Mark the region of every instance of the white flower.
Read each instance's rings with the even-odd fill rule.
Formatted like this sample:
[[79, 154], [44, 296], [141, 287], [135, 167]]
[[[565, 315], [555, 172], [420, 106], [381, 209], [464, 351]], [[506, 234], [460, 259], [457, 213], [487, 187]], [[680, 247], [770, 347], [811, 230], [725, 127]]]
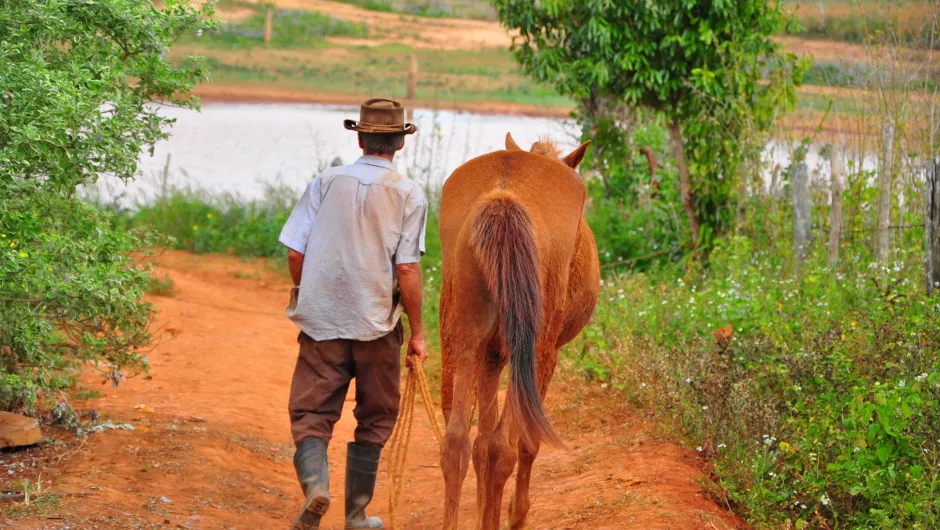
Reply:
[[916, 382], [917, 381], [921, 381], [925, 380], [928, 376], [928, 374], [927, 373], [923, 373], [915, 377]]
[[900, 380], [898, 383], [898, 387], [900, 388], [904, 388], [906, 385], [906, 381], [904, 380]]
[[717, 445], [717, 448], [720, 449], [726, 448], [726, 444], [722, 443], [721, 443]]
[[685, 382], [690, 384], [692, 381], [692, 379], [690, 378], [686, 378]]
[[800, 504], [800, 508], [804, 510], [807, 508], [805, 504]]
[[709, 409], [709, 407], [707, 406], [703, 406], [702, 409], [704, 411], [708, 411]]
[[824, 493], [820, 498], [821, 503], [826, 506], [828, 506], [830, 504], [830, 500], [826, 494]]
[[696, 451], [701, 452], [703, 451], [703, 448], [700, 446], [696, 448]]

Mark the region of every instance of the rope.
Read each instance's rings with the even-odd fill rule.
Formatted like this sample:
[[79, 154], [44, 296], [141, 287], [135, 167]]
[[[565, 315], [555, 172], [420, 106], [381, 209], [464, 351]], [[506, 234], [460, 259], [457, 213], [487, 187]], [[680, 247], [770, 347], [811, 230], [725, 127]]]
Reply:
[[443, 434], [435, 416], [422, 360], [415, 359], [416, 366], [409, 370], [404, 391], [402, 395], [399, 416], [388, 443], [390, 459], [388, 466], [391, 479], [391, 485], [389, 499], [390, 526], [392, 530], [396, 529], [396, 517], [401, 501], [401, 494], [404, 482], [404, 469], [408, 446], [413, 425], [416, 391], [420, 391], [433, 432], [440, 446], [443, 442]]

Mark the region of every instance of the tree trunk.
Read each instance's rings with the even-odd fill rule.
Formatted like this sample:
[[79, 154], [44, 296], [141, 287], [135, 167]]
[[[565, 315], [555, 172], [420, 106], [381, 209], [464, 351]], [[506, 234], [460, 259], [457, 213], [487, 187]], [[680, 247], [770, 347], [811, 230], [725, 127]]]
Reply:
[[876, 254], [879, 262], [883, 265], [887, 265], [890, 247], [890, 223], [892, 199], [891, 195], [892, 191], [894, 151], [894, 138], [895, 126], [893, 121], [889, 120], [884, 123], [883, 138], [883, 151], [879, 169], [878, 181], [880, 190], [878, 209], [878, 217], [876, 231]]
[[700, 229], [699, 221], [695, 210], [690, 181], [690, 170], [687, 161], [679, 124], [677, 120], [672, 120], [669, 126], [670, 134], [673, 142], [674, 154], [676, 158], [680, 179], [680, 192], [682, 197], [682, 201], [687, 214], [691, 235], [691, 241], [693, 248], [697, 248]]
[[838, 143], [834, 143], [830, 153], [831, 188], [830, 230], [828, 248], [828, 263], [831, 267], [838, 262], [841, 240], [843, 213], [842, 204], [843, 182], [844, 175], [843, 146]]

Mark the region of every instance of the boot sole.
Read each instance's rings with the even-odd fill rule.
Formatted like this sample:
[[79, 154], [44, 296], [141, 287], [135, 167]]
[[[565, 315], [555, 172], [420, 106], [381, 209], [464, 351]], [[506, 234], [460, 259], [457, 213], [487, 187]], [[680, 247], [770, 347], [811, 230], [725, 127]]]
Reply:
[[310, 530], [319, 528], [319, 520], [325, 514], [329, 507], [330, 503], [329, 497], [318, 495], [314, 495], [305, 500], [305, 504], [295, 520], [291, 530]]

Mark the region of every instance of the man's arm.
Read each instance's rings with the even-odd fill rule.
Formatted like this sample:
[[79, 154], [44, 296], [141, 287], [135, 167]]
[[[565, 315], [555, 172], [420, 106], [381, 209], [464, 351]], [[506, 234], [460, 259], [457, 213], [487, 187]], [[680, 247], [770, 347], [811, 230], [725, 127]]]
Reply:
[[288, 265], [291, 277], [295, 286], [299, 286], [300, 285], [303, 266], [305, 255], [290, 248], [288, 250]]
[[414, 367], [414, 356], [419, 357], [422, 362], [426, 359], [428, 355], [425, 343], [422, 315], [423, 284], [420, 263], [409, 263], [396, 265], [399, 287], [405, 312], [408, 317], [411, 334], [408, 346], [408, 353], [405, 364], [410, 368]]

